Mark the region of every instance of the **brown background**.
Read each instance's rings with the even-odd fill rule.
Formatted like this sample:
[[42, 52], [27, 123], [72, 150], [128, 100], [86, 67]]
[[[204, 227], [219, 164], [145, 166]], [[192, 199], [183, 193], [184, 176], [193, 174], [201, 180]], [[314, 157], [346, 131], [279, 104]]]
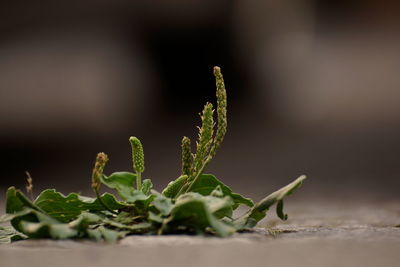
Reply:
[[4, 191], [10, 185], [23, 186], [27, 169], [34, 179], [36, 193], [47, 187], [55, 187], [63, 192], [76, 191], [89, 192], [90, 174], [95, 155], [100, 151], [108, 153], [111, 160], [105, 171], [130, 170], [131, 166], [128, 137], [133, 134], [141, 139], [145, 147], [146, 168], [145, 177], [152, 178], [156, 189], [161, 190], [166, 183], [180, 174], [180, 141], [183, 135], [195, 138], [199, 112], [206, 101], [215, 102], [212, 66], [221, 65], [226, 80], [229, 100], [229, 127], [225, 142], [208, 170], [238, 191], [258, 199], [302, 174], [309, 175], [306, 186], [295, 197], [309, 199], [334, 199], [346, 202], [357, 201], [398, 200], [400, 132], [400, 75], [399, 5], [394, 1], [182, 1], [86, 1], [79, 1], [20, 1], [0, 4], [0, 188]]

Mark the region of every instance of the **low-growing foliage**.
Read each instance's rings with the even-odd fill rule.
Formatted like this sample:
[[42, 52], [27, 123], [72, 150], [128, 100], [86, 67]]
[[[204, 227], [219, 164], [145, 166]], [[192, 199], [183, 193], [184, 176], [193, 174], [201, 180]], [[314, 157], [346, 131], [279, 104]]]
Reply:
[[[266, 212], [276, 203], [276, 214], [284, 221], [288, 217], [283, 211], [283, 198], [289, 195], [302, 184], [306, 176], [301, 176], [291, 183], [254, 204], [252, 200], [232, 191], [233, 190], [213, 175], [204, 173], [205, 168], [215, 155], [223, 140], [227, 129], [227, 104], [226, 91], [222, 75], [219, 67], [214, 67], [214, 74], [216, 79], [217, 113], [217, 124], [214, 123], [214, 109], [211, 103], [206, 104], [201, 115], [202, 123], [196, 144], [196, 151], [192, 153], [191, 140], [187, 137], [182, 138], [182, 163], [181, 176], [167, 185], [160, 193], [153, 189], [153, 185], [150, 179], [142, 180], [142, 174], [145, 170], [143, 146], [138, 138], [130, 137], [134, 173], [130, 172], [115, 172], [109, 175], [104, 174], [104, 169], [109, 157], [104, 153], [98, 153], [92, 175], [92, 188], [96, 194], [95, 198], [83, 196], [77, 193], [71, 193], [65, 196], [53, 189], [43, 190], [35, 200], [31, 200], [13, 186], [8, 189], [6, 195], [6, 214], [1, 217], [1, 223], [10, 222], [11, 226], [0, 227], [0, 244], [27, 238], [52, 238], [56, 239], [79, 238], [88, 238], [113, 242], [129, 234], [210, 234], [226, 237], [233, 233], [251, 228], [266, 216]], [[233, 218], [233, 212], [241, 205], [248, 206], [248, 211], [237, 218]], [[105, 193], [100, 195], [99, 191], [101, 186], [114, 190], [117, 194]], [[32, 189], [32, 179], [29, 183]]]

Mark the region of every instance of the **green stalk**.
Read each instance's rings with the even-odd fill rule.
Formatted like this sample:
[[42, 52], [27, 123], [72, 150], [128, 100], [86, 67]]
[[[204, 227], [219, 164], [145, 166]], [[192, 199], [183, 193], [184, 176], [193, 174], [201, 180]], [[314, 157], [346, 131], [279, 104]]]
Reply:
[[137, 186], [137, 190], [141, 190], [142, 184], [141, 178], [141, 174], [140, 172], [136, 172], [137, 176], [136, 183]]
[[211, 160], [213, 158], [209, 156], [205, 161], [202, 166], [196, 173], [195, 177], [192, 180], [186, 189], [185, 192], [190, 192], [194, 183], [197, 181], [199, 177], [203, 172], [206, 167]]

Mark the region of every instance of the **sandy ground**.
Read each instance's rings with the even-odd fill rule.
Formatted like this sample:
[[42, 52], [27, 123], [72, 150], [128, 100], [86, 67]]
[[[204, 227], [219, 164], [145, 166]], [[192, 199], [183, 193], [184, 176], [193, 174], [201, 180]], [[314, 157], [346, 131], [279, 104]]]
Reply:
[[[399, 266], [400, 258], [400, 228], [395, 226], [400, 224], [400, 206], [397, 201], [383, 202], [378, 204], [356, 203], [324, 203], [316, 201], [299, 203], [289, 203], [287, 210], [290, 216], [288, 221], [282, 223], [273, 216], [265, 221], [252, 233], [238, 234], [230, 238], [179, 236], [130, 236], [116, 244], [102, 244], [85, 241], [78, 242], [74, 241], [28, 240], [0, 246], [0, 267], [27, 266], [98, 266], [244, 266], [341, 266]], [[268, 230], [272, 228], [278, 230], [273, 234]]]

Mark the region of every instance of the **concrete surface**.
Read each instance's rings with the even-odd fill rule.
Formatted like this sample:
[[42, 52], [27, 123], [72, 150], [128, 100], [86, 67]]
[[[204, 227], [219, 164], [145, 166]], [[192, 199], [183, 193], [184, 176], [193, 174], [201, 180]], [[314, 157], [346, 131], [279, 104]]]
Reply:
[[94, 266], [98, 267], [109, 266], [271, 266], [400, 266], [400, 228], [395, 226], [400, 224], [400, 204], [396, 201], [377, 203], [333, 202], [309, 201], [295, 203], [291, 201], [287, 203], [288, 221], [282, 222], [272, 215], [251, 233], [243, 233], [224, 239], [212, 237], [174, 236], [129, 236], [115, 245], [95, 243], [88, 241], [68, 241], [34, 240], [22, 241], [0, 246], [0, 267], [29, 266]]

